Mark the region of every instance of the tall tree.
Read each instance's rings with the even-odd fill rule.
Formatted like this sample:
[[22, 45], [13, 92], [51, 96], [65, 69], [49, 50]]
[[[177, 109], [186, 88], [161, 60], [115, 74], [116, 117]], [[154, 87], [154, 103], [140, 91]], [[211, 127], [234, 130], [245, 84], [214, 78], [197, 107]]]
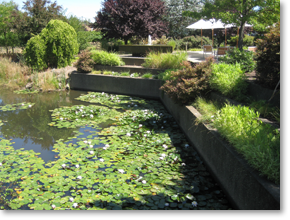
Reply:
[[[243, 44], [243, 39], [245, 27], [246, 22], [258, 26], [258, 25], [262, 28], [274, 23], [280, 21], [280, 0], [234, 0], [204, 0], [204, 6], [203, 10], [199, 13], [188, 11], [186, 11], [182, 14], [198, 18], [212, 19], [211, 18], [221, 19], [223, 23], [230, 24], [235, 24], [240, 29], [239, 34], [238, 46], [240, 50], [242, 50]], [[260, 22], [266, 22], [263, 24]]]
[[103, 3], [103, 8], [96, 14], [94, 26], [96, 28], [101, 28], [106, 37], [111, 38], [120, 38], [124, 40], [125, 44], [134, 36], [138, 38], [145, 38], [149, 36], [147, 35], [152, 35], [152, 37], [160, 37], [167, 32], [167, 25], [162, 19], [166, 10], [165, 3], [161, 0], [105, 0]]
[[12, 15], [14, 10], [16, 6], [12, 1], [8, 2], [4, 2], [0, 3], [0, 46], [4, 46], [6, 49], [7, 54], [8, 52], [8, 48], [12, 46], [12, 50], [15, 46], [17, 46], [18, 41], [17, 34], [14, 32], [13, 27], [14, 22], [15, 24], [15, 19]]
[[198, 12], [202, 9], [202, 5], [201, 0], [165, 0], [165, 3], [167, 8], [167, 12], [165, 16], [165, 19], [168, 23], [169, 30], [168, 35], [171, 37], [178, 38], [182, 38], [189, 35], [190, 29], [185, 28], [196, 21], [196, 19], [191, 17], [185, 16], [182, 15], [182, 12], [186, 10], [194, 11]]
[[24, 4], [23, 9], [24, 13], [15, 13], [15, 17], [18, 22], [14, 25], [19, 35], [24, 36], [23, 43], [24, 44], [33, 36], [37, 35], [41, 32], [43, 28], [45, 28], [49, 21], [53, 19], [57, 19], [67, 21], [63, 14], [63, 10], [61, 6], [57, 5], [56, 1], [52, 3], [50, 0], [27, 0]]

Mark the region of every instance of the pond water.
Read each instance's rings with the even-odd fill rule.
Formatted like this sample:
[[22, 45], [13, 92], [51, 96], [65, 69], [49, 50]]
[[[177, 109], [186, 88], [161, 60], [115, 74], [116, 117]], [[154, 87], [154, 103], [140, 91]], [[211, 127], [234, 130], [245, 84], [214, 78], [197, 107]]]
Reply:
[[[103, 93], [93, 93], [82, 91], [74, 91], [33, 94], [18, 94], [2, 89], [0, 95], [0, 209], [28, 209], [43, 210], [58, 209], [62, 210], [69, 209], [95, 210], [106, 209], [232, 209], [223, 192], [211, 176], [201, 160], [188, 142], [171, 115], [167, 112], [159, 101], [142, 99], [137, 97], [121, 96]], [[26, 108], [7, 109], [9, 104], [28, 103], [19, 105]]]

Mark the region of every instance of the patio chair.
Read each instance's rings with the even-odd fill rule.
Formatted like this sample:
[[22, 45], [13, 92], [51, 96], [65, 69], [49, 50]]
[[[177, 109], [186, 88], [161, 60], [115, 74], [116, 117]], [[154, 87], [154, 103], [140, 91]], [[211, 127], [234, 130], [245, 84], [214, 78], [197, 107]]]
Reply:
[[204, 59], [204, 55], [207, 53], [213, 54], [213, 47], [210, 45], [203, 45], [203, 57]]
[[214, 55], [217, 59], [217, 61], [219, 56], [224, 56], [228, 50], [232, 49], [228, 47], [219, 47], [218, 47], [216, 52], [215, 50], [215, 55]]

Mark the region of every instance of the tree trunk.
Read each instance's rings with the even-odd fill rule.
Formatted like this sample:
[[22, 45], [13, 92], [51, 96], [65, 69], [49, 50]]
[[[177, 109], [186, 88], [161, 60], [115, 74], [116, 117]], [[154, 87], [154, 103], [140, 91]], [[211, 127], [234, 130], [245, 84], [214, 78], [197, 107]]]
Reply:
[[245, 24], [245, 22], [241, 22], [241, 24], [239, 34], [238, 47], [241, 52], [243, 49], [243, 39]]

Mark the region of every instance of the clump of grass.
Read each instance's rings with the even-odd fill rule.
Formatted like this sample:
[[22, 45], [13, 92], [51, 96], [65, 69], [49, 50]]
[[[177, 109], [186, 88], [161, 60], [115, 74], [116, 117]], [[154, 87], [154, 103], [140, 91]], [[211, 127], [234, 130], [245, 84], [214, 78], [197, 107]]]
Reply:
[[280, 109], [277, 107], [272, 106], [264, 100], [257, 100], [259, 101], [254, 101], [249, 104], [249, 107], [256, 111], [258, 111], [260, 113], [261, 117], [272, 119], [276, 120], [276, 121], [280, 122]]
[[216, 64], [213, 64], [212, 69], [212, 74], [209, 82], [212, 89], [216, 90], [222, 94], [231, 98], [234, 98], [238, 99], [242, 98], [245, 93], [247, 88], [247, 84], [245, 80], [245, 75], [240, 66], [241, 65], [237, 63], [235, 64], [231, 64], [220, 63]]
[[134, 73], [130, 74], [130, 77], [139, 77], [141, 75], [138, 73]]
[[176, 54], [170, 53], [154, 53], [152, 52], [147, 55], [148, 60], [147, 58], [144, 63], [141, 65], [147, 68], [166, 69], [181, 69], [183, 66], [184, 68], [183, 62], [187, 60], [187, 53], [183, 52], [175, 53]]
[[6, 58], [2, 58], [1, 60], [0, 58], [0, 84], [12, 89], [19, 89], [27, 84], [29, 77], [30, 74], [31, 76], [32, 70], [30, 67], [16, 63], [12, 62], [11, 59]]
[[121, 71], [120, 76], [130, 76], [130, 72], [122, 72]]
[[103, 71], [103, 75], [112, 75], [112, 71], [105, 71], [107, 70]]
[[90, 73], [93, 74], [97, 74], [95, 75], [99, 74], [103, 74], [101, 73], [103, 72], [94, 70]]
[[273, 181], [278, 185], [280, 181], [280, 132], [279, 132], [269, 125], [258, 120], [259, 116], [259, 113], [245, 106], [233, 106], [227, 105], [219, 111], [214, 118], [213, 123], [215, 128], [217, 128], [220, 134], [224, 137], [236, 148], [238, 152], [242, 154], [249, 163], [251, 165], [255, 168], [260, 171], [262, 175], [266, 176], [269, 180]]
[[179, 69], [167, 69], [169, 70], [165, 70], [165, 71], [158, 74], [157, 77], [157, 78], [162, 80], [165, 81], [172, 79], [172, 72], [174, 72], [178, 70]]
[[154, 76], [150, 73], [145, 73], [147, 74], [142, 75], [142, 78], [152, 79], [153, 77]]
[[96, 50], [92, 50], [90, 51], [91, 55], [92, 60], [93, 59], [95, 63], [99, 65], [116, 66], [120, 66], [124, 65], [124, 63], [118, 55], [114, 53], [109, 53], [105, 51]]

